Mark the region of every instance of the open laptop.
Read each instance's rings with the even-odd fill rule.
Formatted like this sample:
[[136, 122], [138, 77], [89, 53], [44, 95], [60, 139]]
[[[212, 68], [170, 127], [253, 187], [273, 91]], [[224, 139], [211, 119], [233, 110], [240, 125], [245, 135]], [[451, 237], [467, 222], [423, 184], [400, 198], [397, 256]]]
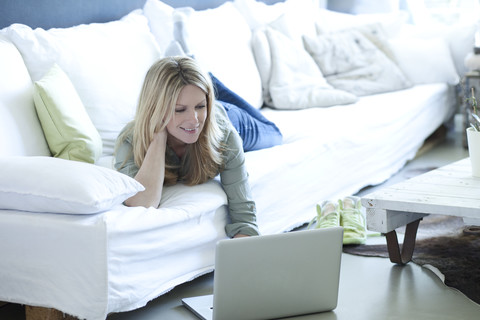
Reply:
[[205, 296], [185, 298], [181, 302], [201, 319], [226, 320], [272, 319], [334, 310], [337, 305], [343, 234], [343, 227], [330, 228], [306, 230], [279, 234], [235, 239], [222, 240], [217, 243], [215, 255], [214, 294]]

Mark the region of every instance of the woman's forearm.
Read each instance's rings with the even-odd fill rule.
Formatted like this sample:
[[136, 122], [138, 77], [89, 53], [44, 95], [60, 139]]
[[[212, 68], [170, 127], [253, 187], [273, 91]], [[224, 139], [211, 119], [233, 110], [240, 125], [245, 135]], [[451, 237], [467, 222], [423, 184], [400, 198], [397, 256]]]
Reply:
[[165, 131], [158, 133], [156, 133], [153, 140], [148, 149], [143, 162], [135, 178], [138, 181], [145, 187], [145, 190], [136, 194], [125, 201], [125, 205], [130, 206], [158, 207], [161, 199], [163, 187], [165, 170], [165, 161], [166, 139], [167, 135]]

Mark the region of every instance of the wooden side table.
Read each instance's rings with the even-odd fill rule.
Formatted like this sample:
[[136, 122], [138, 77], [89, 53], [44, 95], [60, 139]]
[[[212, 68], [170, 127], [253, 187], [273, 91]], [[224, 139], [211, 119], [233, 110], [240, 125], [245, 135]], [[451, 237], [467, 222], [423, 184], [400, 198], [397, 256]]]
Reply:
[[[387, 245], [390, 259], [393, 263], [406, 264], [411, 260], [414, 249], [418, 225], [423, 217], [430, 214], [437, 214], [464, 217], [470, 223], [478, 224], [480, 220], [480, 178], [472, 177], [470, 159], [467, 158], [391, 186], [389, 186], [362, 197], [362, 205], [366, 208], [367, 220], [367, 226], [369, 230], [380, 232], [386, 235]], [[402, 249], [399, 245], [395, 229], [407, 225]]]

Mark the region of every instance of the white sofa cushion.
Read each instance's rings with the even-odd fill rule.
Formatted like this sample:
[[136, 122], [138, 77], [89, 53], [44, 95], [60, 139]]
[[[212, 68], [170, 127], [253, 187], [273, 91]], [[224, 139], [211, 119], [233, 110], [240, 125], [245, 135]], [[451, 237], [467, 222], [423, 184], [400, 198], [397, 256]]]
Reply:
[[174, 25], [173, 16], [174, 8], [158, 0], [147, 0], [143, 8], [143, 13], [148, 19], [150, 28], [163, 54], [168, 50], [167, 49], [174, 39]]
[[243, 17], [231, 2], [227, 2], [214, 9], [191, 11], [187, 14], [185, 10], [181, 11], [178, 18], [183, 17], [184, 27], [184, 37], [189, 50], [205, 70], [211, 72], [217, 77], [228, 87], [256, 108], [260, 108], [263, 103], [261, 81], [251, 46], [251, 30]]
[[267, 24], [275, 20], [283, 14], [285, 13], [285, 2], [279, 2], [269, 5], [260, 1], [252, 0], [234, 0], [233, 2], [235, 6], [244, 17], [247, 22], [252, 30], [254, 30]]
[[[426, 25], [412, 25], [408, 24], [403, 27], [401, 32], [397, 38], [391, 39], [394, 40], [404, 41], [403, 46], [404, 45], [414, 45], [418, 43], [423, 47], [422, 50], [430, 50], [435, 48], [428, 48], [425, 46], [432, 45], [432, 43], [427, 41], [427, 43], [423, 44], [419, 41], [441, 38], [446, 42], [450, 51], [450, 54], [458, 74], [462, 75], [469, 70], [464, 66], [464, 60], [468, 53], [472, 53], [475, 40], [475, 33], [477, 30], [477, 21], [461, 21], [463, 22], [453, 25], [443, 25], [435, 24], [430, 26]], [[410, 44], [404, 42], [414, 38], [414, 43]], [[424, 56], [429, 54], [429, 51], [425, 51]], [[418, 51], [420, 49], [411, 48]], [[438, 40], [434, 40], [436, 41], [438, 46]]]
[[234, 4], [241, 14], [242, 14], [252, 30], [255, 30], [273, 22], [283, 15], [287, 14], [289, 19], [291, 18], [293, 23], [288, 25], [288, 34], [296, 38], [300, 41], [302, 35], [313, 35], [316, 31], [316, 21], [319, 8], [319, 4], [317, 0], [288, 0], [270, 5], [254, 0], [234, 0]]
[[49, 156], [50, 152], [42, 131], [35, 109], [33, 99], [33, 85], [26, 68], [21, 55], [12, 43], [0, 36], [0, 68], [2, 76], [0, 78], [0, 137], [0, 156]]
[[140, 191], [144, 190], [143, 186], [135, 180], [114, 170], [101, 167], [87, 163], [50, 157], [2, 157], [0, 161], [0, 209], [9, 209], [36, 212], [63, 213], [72, 214], [89, 214], [101, 212], [109, 209]]
[[147, 18], [139, 12], [133, 12], [120, 20], [106, 23], [96, 23], [68, 28], [61, 28], [46, 30], [38, 28], [34, 30], [27, 26], [19, 24], [15, 24], [5, 29], [7, 35], [20, 51], [33, 81], [40, 80], [55, 62], [64, 70], [74, 85], [92, 121], [102, 137], [104, 154], [108, 155], [113, 153], [114, 144], [118, 134], [127, 122], [133, 119], [140, 90], [146, 73], [149, 68], [160, 56], [160, 51], [149, 28]]
[[460, 79], [453, 61], [448, 45], [444, 39], [439, 37], [429, 38], [399, 37], [389, 40], [399, 66], [412, 83], [416, 85], [420, 84], [437, 83], [445, 82], [454, 85], [458, 84]]
[[34, 93], [35, 106], [46, 138], [51, 152], [54, 157], [91, 163], [95, 163], [100, 157], [102, 153], [102, 144], [101, 137], [91, 121], [73, 85], [68, 77], [56, 63], [43, 78], [35, 82]]

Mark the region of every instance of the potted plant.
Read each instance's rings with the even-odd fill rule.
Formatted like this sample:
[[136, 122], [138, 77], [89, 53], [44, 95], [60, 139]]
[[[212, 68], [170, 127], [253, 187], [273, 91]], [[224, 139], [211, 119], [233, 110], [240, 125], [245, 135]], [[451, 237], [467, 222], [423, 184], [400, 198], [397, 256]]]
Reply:
[[480, 177], [480, 117], [478, 113], [478, 109], [477, 100], [474, 93], [474, 88], [471, 88], [471, 97], [466, 99], [469, 103], [471, 107], [470, 118], [470, 127], [467, 128], [467, 140], [472, 169], [472, 175], [476, 177]]

